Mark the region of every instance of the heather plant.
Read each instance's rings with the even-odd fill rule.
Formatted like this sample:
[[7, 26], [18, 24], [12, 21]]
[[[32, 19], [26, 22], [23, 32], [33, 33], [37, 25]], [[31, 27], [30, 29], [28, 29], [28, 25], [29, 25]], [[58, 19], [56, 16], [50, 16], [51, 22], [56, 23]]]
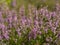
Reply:
[[27, 6], [27, 11], [25, 6], [23, 3], [22, 5], [18, 7], [18, 11], [17, 8], [17, 4], [16, 0], [13, 0], [12, 5], [12, 10], [6, 3], [2, 3], [0, 7], [0, 45], [60, 45], [59, 41], [60, 43], [60, 7], [59, 3], [56, 3], [54, 8], [56, 9], [52, 11], [48, 10], [48, 7], [50, 6], [45, 6], [39, 7], [37, 10], [37, 7], [33, 5], [29, 4]]

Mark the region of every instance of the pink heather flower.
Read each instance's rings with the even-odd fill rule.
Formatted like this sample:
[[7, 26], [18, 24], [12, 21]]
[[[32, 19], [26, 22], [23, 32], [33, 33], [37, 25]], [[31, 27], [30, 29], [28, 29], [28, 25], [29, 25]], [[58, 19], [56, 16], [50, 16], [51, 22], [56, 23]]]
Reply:
[[17, 21], [17, 16], [16, 17], [15, 15], [14, 20]]
[[44, 25], [43, 24], [43, 21], [41, 19], [39, 22], [40, 26]]
[[8, 25], [8, 28], [12, 28], [12, 24], [10, 22]]
[[4, 38], [8, 40], [9, 38], [8, 33], [4, 33], [3, 36], [6, 37]]
[[37, 35], [37, 28], [33, 28], [29, 34], [29, 38], [33, 38], [32, 37], [35, 39]]
[[7, 19], [8, 24], [9, 23], [12, 23], [12, 17], [10, 15]]
[[18, 15], [14, 14], [12, 16], [12, 21], [16, 22], [17, 20], [17, 16]]
[[38, 11], [36, 7], [33, 7], [32, 9], [32, 13], [36, 16], [38, 16]]
[[46, 41], [49, 42], [51, 40], [47, 37], [46, 36]]
[[0, 28], [3, 30], [5, 30], [5, 25], [4, 24], [0, 24]]
[[25, 17], [24, 16], [21, 18], [21, 22], [23, 26], [25, 26], [26, 22], [27, 21]]
[[7, 39], [8, 40], [9, 39], [9, 35], [8, 30], [3, 30], [2, 33], [6, 40]]
[[20, 28], [19, 28], [16, 30], [18, 34], [18, 36], [21, 36]]
[[16, 0], [13, 0], [12, 4], [14, 8], [15, 6], [16, 8], [17, 3], [16, 5]]
[[42, 16], [46, 15], [47, 11], [48, 13], [47, 7], [43, 7], [43, 9], [42, 7], [40, 11], [41, 13], [40, 14], [44, 15]]
[[49, 20], [51, 19], [51, 16], [49, 11], [47, 10], [45, 13], [46, 18]]
[[48, 28], [47, 27], [43, 30], [47, 33], [48, 32]]
[[42, 8], [39, 10], [39, 14], [43, 14], [44, 9]]
[[39, 22], [36, 20], [34, 20], [34, 26], [39, 28]]
[[41, 31], [37, 31], [37, 32], [40, 36], [42, 33]]
[[55, 34], [56, 34], [56, 27], [51, 27], [52, 32]]
[[55, 26], [58, 27], [59, 27], [58, 24], [59, 24], [59, 20], [58, 19], [55, 23]]
[[49, 26], [52, 27], [52, 20], [49, 21]]
[[19, 14], [20, 16], [24, 16], [25, 14], [25, 9], [24, 5], [22, 6], [21, 6], [19, 10]]
[[59, 11], [60, 10], [60, 6], [59, 3], [56, 3], [56, 10]]
[[54, 17], [56, 16], [56, 12], [50, 12], [51, 16]]
[[3, 36], [7, 39], [9, 38], [7, 28], [4, 24], [1, 24], [0, 27], [1, 27]]
[[38, 12], [39, 11], [35, 10], [34, 17], [34, 19], [38, 20]]
[[0, 10], [0, 17], [2, 17], [2, 12]]
[[27, 19], [27, 23], [26, 21], [27, 27], [30, 27], [31, 23], [31, 21], [28, 17]]
[[2, 40], [2, 36], [0, 34], [0, 40]]
[[38, 25], [39, 22], [36, 20], [34, 21], [35, 25]]

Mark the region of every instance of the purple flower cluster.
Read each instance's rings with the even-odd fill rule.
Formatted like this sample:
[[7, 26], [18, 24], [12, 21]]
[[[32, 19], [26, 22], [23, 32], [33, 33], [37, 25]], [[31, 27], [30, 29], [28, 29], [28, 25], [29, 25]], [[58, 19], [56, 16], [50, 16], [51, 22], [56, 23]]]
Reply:
[[[22, 37], [22, 35], [26, 34], [26, 33], [29, 30], [28, 34], [27, 33], [29, 40], [31, 40], [33, 38], [33, 39], [36, 39], [37, 38], [37, 35], [42, 35], [44, 33], [44, 34], [47, 34], [48, 33], [48, 30], [52, 31], [54, 35], [56, 35], [57, 38], [60, 38], [60, 33], [59, 32], [60, 32], [60, 5], [59, 5], [58, 4], [56, 5], [56, 10], [55, 11], [50, 11], [47, 9], [47, 7], [44, 7], [37, 10], [37, 8], [31, 5], [28, 5], [28, 9], [27, 9], [28, 10], [28, 14], [27, 15], [25, 14], [25, 8], [24, 5], [19, 8], [19, 11], [16, 11], [15, 9], [10, 10], [7, 6], [7, 9], [4, 10], [4, 9], [2, 9], [0, 10], [0, 40], [3, 40], [6, 39], [6, 40], [9, 40], [11, 38], [11, 36], [18, 35], [18, 37]], [[50, 42], [49, 41], [52, 41], [52, 38], [48, 36], [48, 37], [46, 37], [46, 41]], [[15, 34], [15, 32], [17, 33]], [[26, 28], [29, 28], [29, 29]], [[15, 5], [15, 4], [14, 4]], [[30, 29], [30, 30], [29, 29]]]

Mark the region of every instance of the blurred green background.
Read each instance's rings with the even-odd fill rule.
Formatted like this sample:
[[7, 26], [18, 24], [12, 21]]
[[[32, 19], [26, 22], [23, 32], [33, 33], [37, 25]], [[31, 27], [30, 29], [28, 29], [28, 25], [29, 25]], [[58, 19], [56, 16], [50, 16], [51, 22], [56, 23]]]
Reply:
[[[55, 5], [58, 1], [59, 4], [60, 0], [16, 0], [17, 5], [16, 8], [18, 9], [21, 5], [25, 5], [26, 8], [28, 5], [29, 4], [31, 4], [35, 6], [35, 8], [36, 6], [38, 10], [41, 6], [42, 4], [42, 7], [47, 6], [48, 6], [49, 11], [50, 10], [53, 10], [55, 6]], [[10, 7], [11, 8], [12, 8], [12, 4], [13, 0], [0, 0], [0, 4], [4, 3]]]

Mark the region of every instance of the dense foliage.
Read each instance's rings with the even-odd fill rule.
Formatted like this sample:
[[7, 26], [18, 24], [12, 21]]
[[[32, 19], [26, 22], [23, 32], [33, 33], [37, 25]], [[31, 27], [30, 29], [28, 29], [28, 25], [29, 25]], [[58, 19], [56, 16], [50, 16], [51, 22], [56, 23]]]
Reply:
[[[52, 5], [50, 4], [51, 5], [46, 5], [49, 3], [43, 3], [43, 0], [40, 4], [40, 2], [34, 3], [30, 4], [32, 3], [26, 4], [28, 3], [24, 4], [21, 5], [18, 3], [16, 3], [20, 1], [12, 0], [13, 1], [8, 0], [6, 1], [5, 2], [5, 3], [1, 3], [2, 2], [3, 2], [5, 1], [2, 1], [0, 2], [0, 40], [0, 45], [60, 45], [60, 7], [59, 3], [53, 3], [55, 4], [51, 6], [53, 6], [53, 8], [49, 7]], [[30, 2], [34, 2], [34, 0], [33, 1], [31, 0]], [[45, 6], [43, 5], [46, 4]], [[28, 2], [28, 0], [26, 1]]]

